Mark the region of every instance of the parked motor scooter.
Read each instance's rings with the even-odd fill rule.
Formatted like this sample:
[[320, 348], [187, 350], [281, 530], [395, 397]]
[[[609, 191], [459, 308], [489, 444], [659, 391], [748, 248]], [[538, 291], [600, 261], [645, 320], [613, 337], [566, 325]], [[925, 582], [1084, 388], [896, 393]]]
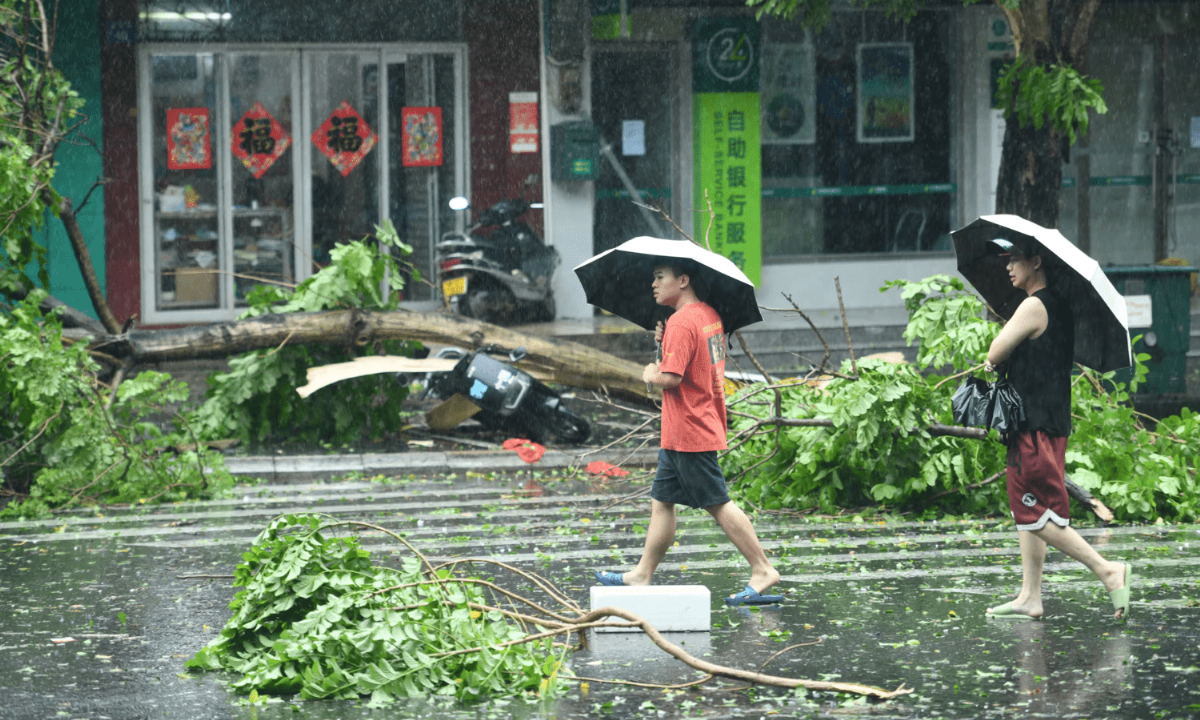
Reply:
[[[459, 360], [452, 371], [427, 374], [425, 391], [445, 401], [458, 393], [480, 408], [472, 417], [489, 429], [502, 429], [513, 437], [521, 437], [540, 442], [551, 434], [564, 443], [583, 443], [590, 435], [590, 422], [569, 409], [559, 394], [529, 374], [490, 355], [504, 355], [504, 349], [491, 344], [473, 352], [454, 347], [444, 348], [436, 354], [438, 358], [455, 358]], [[517, 363], [527, 355], [524, 347], [519, 347], [506, 354], [510, 363]]]
[[[521, 197], [501, 201], [483, 211], [465, 232], [452, 231], [444, 234], [437, 246], [438, 278], [444, 300], [454, 312], [489, 322], [503, 323], [550, 321], [556, 316], [551, 284], [552, 275], [560, 260], [556, 250], [544, 244], [531, 227], [519, 219], [533, 206], [524, 198], [524, 190]], [[465, 211], [470, 206], [465, 197], [450, 200], [450, 208]], [[487, 236], [479, 233], [486, 228], [496, 228]]]

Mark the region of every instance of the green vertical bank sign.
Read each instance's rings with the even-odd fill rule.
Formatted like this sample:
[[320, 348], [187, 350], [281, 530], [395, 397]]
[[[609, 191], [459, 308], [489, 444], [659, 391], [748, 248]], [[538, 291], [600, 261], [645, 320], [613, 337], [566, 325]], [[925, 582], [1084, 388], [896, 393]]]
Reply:
[[[695, 240], [702, 243], [706, 232], [712, 250], [730, 259], [758, 286], [761, 282], [761, 160], [758, 24], [751, 17], [729, 17], [698, 19], [693, 36], [693, 137]], [[709, 202], [713, 212], [711, 230], [709, 226]]]

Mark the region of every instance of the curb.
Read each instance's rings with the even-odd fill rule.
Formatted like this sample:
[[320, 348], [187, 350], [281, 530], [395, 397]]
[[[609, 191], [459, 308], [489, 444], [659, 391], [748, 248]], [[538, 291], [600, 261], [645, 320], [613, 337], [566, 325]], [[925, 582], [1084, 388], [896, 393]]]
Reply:
[[[321, 479], [333, 474], [358, 472], [367, 475], [385, 473], [433, 474], [460, 471], [517, 471], [530, 467], [513, 451], [461, 451], [455, 452], [424, 451], [404, 453], [328, 455], [226, 457], [225, 466], [233, 476], [259, 478], [276, 482], [294, 482]], [[624, 467], [652, 466], [657, 462], [658, 448], [633, 451], [615, 449], [584, 457], [587, 447], [569, 450], [547, 450], [542, 458], [534, 465], [535, 469], [559, 469], [582, 465], [597, 459], [609, 461], [621, 460]]]

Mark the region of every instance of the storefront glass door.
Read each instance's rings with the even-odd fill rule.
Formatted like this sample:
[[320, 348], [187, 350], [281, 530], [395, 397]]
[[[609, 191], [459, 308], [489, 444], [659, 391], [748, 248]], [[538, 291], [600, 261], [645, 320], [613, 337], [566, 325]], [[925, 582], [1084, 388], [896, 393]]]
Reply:
[[[456, 219], [448, 204], [449, 198], [466, 193], [461, 175], [455, 171], [462, 153], [457, 144], [461, 136], [455, 120], [459, 115], [456, 85], [456, 59], [452, 54], [424, 54], [390, 55], [386, 61], [386, 94], [388, 108], [387, 145], [388, 214], [402, 239], [414, 248], [409, 260], [425, 280], [432, 280], [435, 274], [435, 246], [442, 233], [453, 228]], [[409, 300], [431, 300], [437, 297], [432, 285], [424, 281], [413, 281], [410, 274], [404, 297]]]
[[[210, 52], [144, 51], [142, 66], [141, 166], [143, 175], [142, 288], [144, 319], [147, 323], [209, 321], [235, 317], [256, 285], [292, 285], [326, 266], [337, 243], [369, 237], [382, 218], [392, 218], [402, 239], [415, 248], [411, 260], [425, 277], [432, 277], [435, 240], [456, 221], [445, 201], [466, 191], [462, 128], [465, 108], [462, 47], [423, 49], [418, 53], [405, 53], [378, 47], [335, 50], [303, 48], [231, 49]], [[411, 282], [404, 299], [426, 299], [433, 296], [427, 284]]]
[[307, 124], [312, 130], [308, 141], [312, 258], [315, 268], [329, 264], [331, 251], [337, 243], [373, 235], [375, 225], [379, 222], [381, 206], [379, 174], [379, 53], [314, 52], [306, 55], [306, 77], [308, 89]]
[[234, 53], [229, 55], [229, 113], [232, 127], [229, 139], [230, 154], [244, 155], [250, 162], [239, 161], [239, 157], [223, 164], [229, 173], [226, 236], [232, 238], [232, 263], [222, 263], [229, 279], [225, 284], [235, 306], [246, 306], [247, 295], [255, 286], [272, 283], [293, 284], [296, 276], [297, 249], [294, 210], [294, 189], [298, 176], [292, 145], [297, 142], [293, 112], [297, 91], [298, 52], [275, 53]]

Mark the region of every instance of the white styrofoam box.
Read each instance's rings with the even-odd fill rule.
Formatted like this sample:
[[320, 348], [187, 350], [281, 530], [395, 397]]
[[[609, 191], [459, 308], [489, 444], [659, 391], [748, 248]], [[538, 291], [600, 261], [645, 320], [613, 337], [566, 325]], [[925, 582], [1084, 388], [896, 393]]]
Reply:
[[[591, 610], [612, 605], [643, 617], [661, 632], [682, 632], [693, 631], [706, 632], [711, 629], [711, 595], [709, 589], [701, 584], [680, 586], [592, 586], [590, 590]], [[636, 628], [596, 628], [600, 632], [641, 632]]]

